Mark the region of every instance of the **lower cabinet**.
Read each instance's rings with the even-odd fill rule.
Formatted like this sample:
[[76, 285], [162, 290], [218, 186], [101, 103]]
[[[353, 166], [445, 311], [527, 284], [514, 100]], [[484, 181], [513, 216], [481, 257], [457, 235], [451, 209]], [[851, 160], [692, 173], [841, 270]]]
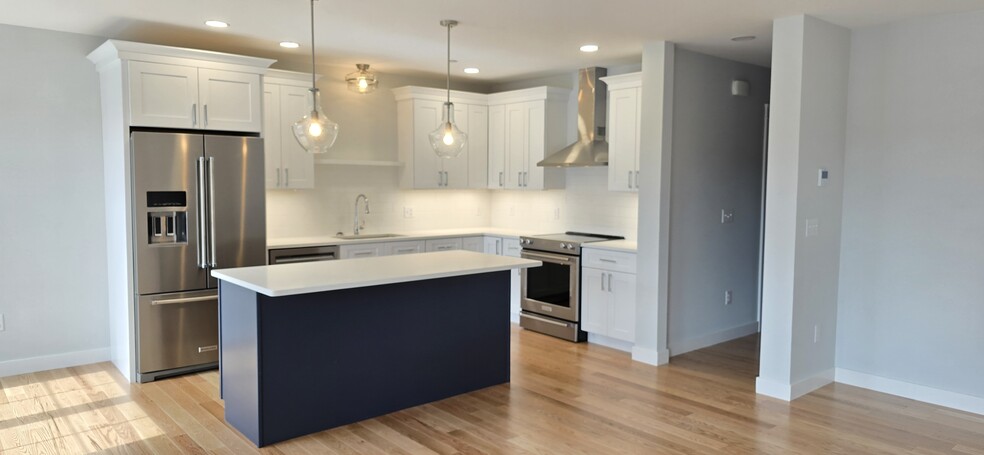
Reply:
[[462, 238], [445, 238], [443, 239], [438, 239], [426, 240], [425, 251], [429, 252], [439, 251], [462, 250]]
[[475, 237], [465, 237], [461, 239], [462, 243], [462, 249], [467, 251], [471, 251], [481, 253], [485, 252], [485, 246], [484, 241], [485, 237], [481, 236], [477, 236]]
[[421, 240], [419, 241], [412, 241], [390, 242], [385, 244], [384, 249], [385, 255], [397, 255], [423, 253], [425, 249], [425, 242]]
[[[582, 266], [582, 331], [628, 342], [635, 342], [636, 307], [636, 280], [634, 255], [630, 253], [602, 253], [598, 261], [593, 260], [593, 254], [585, 249], [584, 263], [592, 266]], [[613, 266], [604, 268], [595, 267], [600, 261]], [[618, 259], [608, 259], [613, 256]]]

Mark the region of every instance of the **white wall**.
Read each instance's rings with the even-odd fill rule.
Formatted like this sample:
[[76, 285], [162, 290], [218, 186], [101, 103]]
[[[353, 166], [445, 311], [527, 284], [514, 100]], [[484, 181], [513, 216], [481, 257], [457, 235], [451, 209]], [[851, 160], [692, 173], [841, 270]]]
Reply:
[[851, 59], [850, 89], [837, 333], [837, 368], [984, 398], [984, 222], [984, 60], [980, 56], [980, 43], [984, 42], [984, 12], [931, 17], [854, 31]]
[[[836, 327], [844, 156], [846, 128], [848, 72], [851, 34], [849, 30], [808, 16], [795, 16], [774, 21], [771, 106], [766, 213], [762, 333], [758, 392], [789, 400], [833, 381]], [[830, 170], [830, 180], [825, 187], [817, 187], [817, 174], [820, 167]], [[805, 237], [807, 219], [819, 220], [818, 235]]]
[[[678, 49], [675, 58], [671, 185], [668, 329], [670, 355], [676, 355], [757, 332], [758, 283], [762, 158], [764, 142], [764, 106], [769, 100], [770, 71], [765, 68]], [[750, 82], [750, 96], [740, 97], [731, 95], [731, 82], [736, 79]], [[721, 224], [721, 209], [734, 211], [734, 222]], [[733, 302], [726, 306], [724, 296], [726, 290], [733, 290]]]
[[108, 359], [108, 318], [101, 122], [98, 74], [85, 56], [103, 41], [94, 37], [0, 25], [0, 57], [6, 68], [0, 75], [0, 236], [0, 311], [5, 317], [6, 330], [0, 333], [0, 376], [79, 363], [86, 363]]

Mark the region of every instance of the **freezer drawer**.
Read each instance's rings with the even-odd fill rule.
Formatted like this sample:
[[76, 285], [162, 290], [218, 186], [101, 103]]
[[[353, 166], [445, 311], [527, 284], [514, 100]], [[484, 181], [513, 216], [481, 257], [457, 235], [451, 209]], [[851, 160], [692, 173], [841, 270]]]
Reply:
[[138, 368], [142, 382], [154, 379], [159, 372], [184, 372], [193, 371], [195, 367], [208, 368], [216, 366], [219, 357], [218, 342], [218, 294], [216, 290], [199, 291], [139, 296], [138, 302]]

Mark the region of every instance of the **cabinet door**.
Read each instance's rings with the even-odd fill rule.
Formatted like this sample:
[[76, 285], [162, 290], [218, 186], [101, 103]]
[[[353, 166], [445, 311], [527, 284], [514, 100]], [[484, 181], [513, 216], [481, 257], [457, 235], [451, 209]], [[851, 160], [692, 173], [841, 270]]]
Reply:
[[509, 189], [521, 189], [525, 180], [527, 168], [528, 128], [527, 121], [528, 113], [525, 103], [518, 103], [505, 106], [505, 155], [506, 159], [505, 166], [505, 187]]
[[309, 89], [304, 87], [290, 86], [281, 86], [280, 100], [281, 110], [280, 124], [281, 128], [281, 146], [283, 173], [283, 182], [281, 187], [293, 189], [310, 189], [315, 187], [315, 173], [314, 156], [306, 151], [296, 139], [293, 133], [293, 124], [310, 113], [311, 107], [313, 103]]
[[467, 251], [471, 251], [481, 253], [485, 253], [485, 248], [484, 237], [479, 236], [475, 237], [468, 237], [462, 238], [462, 249]]
[[637, 170], [636, 159], [639, 149], [639, 101], [637, 88], [613, 90], [609, 94], [609, 127], [608, 131], [609, 151], [608, 179], [610, 191], [636, 191], [635, 172]]
[[413, 189], [443, 188], [443, 164], [431, 147], [428, 137], [429, 133], [439, 126], [441, 119], [441, 111], [443, 103], [439, 101], [421, 100], [413, 100], [413, 139], [414, 143], [413, 152]]
[[544, 159], [545, 155], [546, 127], [546, 108], [544, 100], [526, 103], [527, 115], [527, 138], [528, 142], [527, 149], [527, 173], [524, 178], [524, 189], [535, 190], [540, 190], [544, 189], [544, 168], [536, 165], [536, 163]]
[[282, 133], [280, 107], [281, 86], [273, 84], [263, 84], [263, 128], [264, 150], [265, 188], [270, 189], [276, 189], [282, 185], [281, 142]]
[[484, 239], [484, 251], [486, 254], [499, 255], [503, 254], [502, 242], [502, 238], [486, 236]]
[[[445, 173], [445, 178], [444, 187], [455, 189], [466, 189], [469, 185], [468, 179], [469, 175], [469, 159], [470, 151], [473, 146], [478, 147], [478, 145], [472, 144], [473, 138], [471, 131], [471, 126], [468, 105], [462, 104], [455, 104], [455, 122], [458, 127], [468, 135], [466, 143], [460, 155], [453, 158], [438, 158]], [[436, 156], [433, 150], [429, 148], [428, 154]], [[439, 124], [438, 120], [431, 129], [435, 128]]]
[[426, 252], [443, 251], [458, 250], [462, 249], [462, 238], [451, 238], [449, 239], [442, 239], [426, 240]]
[[355, 245], [340, 245], [340, 255], [341, 259], [347, 259], [368, 257], [385, 256], [383, 248], [384, 244], [359, 244]]
[[201, 107], [198, 103], [198, 69], [194, 67], [130, 61], [128, 65], [129, 75], [130, 119], [131, 126], [143, 126], [169, 128], [199, 128], [201, 124], [199, 112]]
[[202, 117], [201, 127], [209, 130], [258, 132], [262, 130], [261, 88], [259, 75], [255, 74], [209, 69], [199, 69], [199, 101], [202, 106]]
[[493, 189], [501, 189], [505, 188], [506, 168], [505, 170], [506, 154], [505, 141], [506, 137], [505, 124], [505, 105], [489, 106], [488, 115], [489, 119], [488, 124], [488, 188]]
[[425, 248], [425, 241], [404, 241], [402, 242], [390, 242], [385, 244], [385, 255], [398, 255], [422, 253]]
[[581, 329], [587, 332], [608, 336], [610, 297], [607, 280], [608, 271], [582, 267], [582, 278], [581, 289], [582, 295], [581, 306]]
[[488, 188], [488, 168], [489, 164], [488, 143], [489, 124], [488, 119], [488, 106], [468, 105], [468, 133], [469, 137], [468, 144], [468, 188], [483, 189]]
[[611, 297], [611, 311], [609, 319], [609, 331], [608, 336], [630, 342], [634, 342], [635, 336], [636, 314], [636, 275], [619, 272], [606, 272], [612, 277], [611, 284], [605, 284], [609, 289]]

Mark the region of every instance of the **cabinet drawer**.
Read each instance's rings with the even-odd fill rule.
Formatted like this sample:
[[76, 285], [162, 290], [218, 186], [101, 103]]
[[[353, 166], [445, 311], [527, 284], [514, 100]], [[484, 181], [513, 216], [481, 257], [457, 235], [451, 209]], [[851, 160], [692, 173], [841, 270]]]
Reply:
[[385, 255], [384, 244], [360, 244], [356, 245], [340, 245], [340, 255], [342, 259], [347, 259], [368, 257], [383, 256]]
[[595, 249], [584, 247], [582, 250], [582, 267], [590, 267], [612, 271], [616, 271], [634, 274], [636, 273], [636, 254], [632, 253]]
[[522, 248], [518, 239], [505, 238], [503, 241], [503, 250], [502, 255], [505, 256], [516, 257], [520, 257]]
[[403, 241], [401, 242], [394, 242], [386, 243], [384, 250], [386, 255], [397, 255], [421, 253], [424, 251], [425, 241]]
[[462, 250], [462, 238], [450, 238], [448, 239], [442, 239], [426, 240], [426, 251], [429, 252], [439, 251]]

